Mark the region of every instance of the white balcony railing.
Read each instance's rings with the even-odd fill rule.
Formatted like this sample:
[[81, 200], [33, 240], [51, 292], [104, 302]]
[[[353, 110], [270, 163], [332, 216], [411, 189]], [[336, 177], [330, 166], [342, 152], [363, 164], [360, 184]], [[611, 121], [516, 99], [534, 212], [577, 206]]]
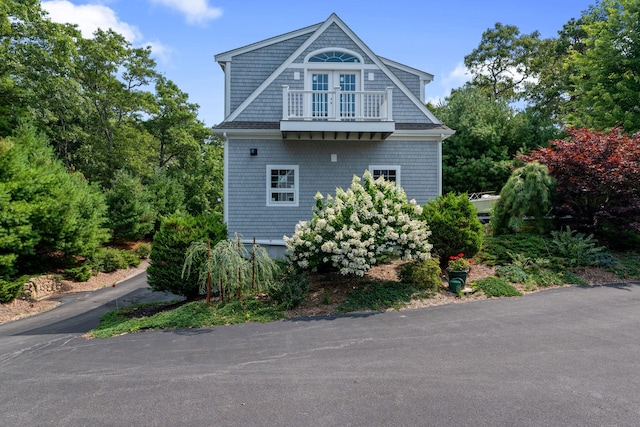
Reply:
[[332, 91], [318, 91], [290, 90], [286, 84], [283, 88], [283, 120], [343, 121], [392, 121], [392, 88], [388, 88], [384, 91], [341, 91], [339, 86]]

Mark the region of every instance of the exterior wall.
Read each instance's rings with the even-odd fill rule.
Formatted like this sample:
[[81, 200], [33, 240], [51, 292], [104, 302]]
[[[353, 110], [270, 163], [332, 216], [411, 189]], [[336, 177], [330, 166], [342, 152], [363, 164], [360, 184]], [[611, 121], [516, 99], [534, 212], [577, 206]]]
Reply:
[[421, 84], [420, 79], [417, 75], [409, 73], [405, 71], [391, 66], [387, 66], [392, 73], [401, 80], [404, 85], [419, 99], [421, 95]]
[[[227, 204], [228, 229], [230, 236], [237, 232], [247, 239], [270, 240], [281, 241], [284, 235], [292, 235], [297, 221], [310, 219], [315, 195], [319, 190], [324, 196], [335, 193], [335, 187], [348, 188], [354, 175], [361, 176], [371, 164], [390, 165], [399, 165], [401, 169], [401, 184], [410, 199], [414, 198], [421, 205], [438, 195], [438, 142], [388, 140], [379, 142], [347, 141], [285, 141], [274, 139], [230, 139], [226, 146], [229, 162], [227, 166], [228, 185]], [[299, 165], [299, 207], [267, 207], [266, 168], [268, 164], [289, 165]], [[258, 156], [249, 156], [250, 147], [258, 149]], [[337, 154], [337, 162], [331, 163], [331, 154]]]
[[[304, 89], [304, 70], [299, 67], [309, 53], [328, 46], [354, 51], [363, 56], [365, 65], [372, 65], [373, 61], [337, 25], [333, 24], [298, 57], [290, 67], [273, 81], [235, 120], [240, 121], [275, 122], [282, 120], [282, 86], [287, 85], [292, 89]], [[306, 36], [234, 57], [231, 67], [231, 111], [236, 108], [290, 55], [306, 40]], [[393, 120], [398, 123], [431, 123], [428, 117], [423, 114], [410, 99], [395, 86], [391, 79], [378, 69], [365, 69], [365, 76], [370, 72], [374, 72], [374, 80], [362, 79], [362, 90], [383, 91], [388, 87], [394, 87], [393, 96]], [[418, 77], [394, 68], [393, 73], [404, 82], [415, 95], [420, 98], [420, 82]], [[293, 80], [293, 71], [299, 71], [302, 76], [300, 80]]]
[[233, 57], [230, 68], [231, 72], [230, 105], [232, 111], [235, 109], [270, 75], [310, 36], [305, 35], [295, 38]]

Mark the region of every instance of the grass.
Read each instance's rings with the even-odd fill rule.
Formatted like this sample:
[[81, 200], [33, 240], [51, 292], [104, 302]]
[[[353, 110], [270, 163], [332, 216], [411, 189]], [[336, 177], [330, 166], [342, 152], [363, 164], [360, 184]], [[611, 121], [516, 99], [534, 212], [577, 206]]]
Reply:
[[144, 330], [176, 329], [210, 327], [249, 322], [249, 321], [266, 323], [286, 317], [283, 312], [274, 308], [271, 303], [258, 300], [236, 300], [229, 302], [221, 302], [208, 305], [204, 302], [190, 302], [173, 309], [161, 311], [149, 316], [136, 317], [135, 313], [139, 308], [162, 304], [136, 305], [106, 313], [101, 319], [98, 327], [87, 334], [91, 337], [98, 338], [105, 338], [117, 335]]
[[[209, 306], [204, 302], [174, 303], [156, 303], [136, 305], [106, 313], [101, 319], [98, 327], [86, 335], [95, 338], [106, 338], [117, 335], [145, 330], [158, 330], [211, 327], [250, 322], [259, 322], [264, 323], [287, 318], [286, 312], [268, 301], [247, 299], [213, 303]], [[394, 282], [378, 282], [372, 281], [350, 292], [348, 298], [336, 308], [338, 313], [378, 310], [390, 308], [400, 309], [407, 304], [415, 297], [427, 298], [433, 296], [433, 292], [419, 290], [410, 285]]]

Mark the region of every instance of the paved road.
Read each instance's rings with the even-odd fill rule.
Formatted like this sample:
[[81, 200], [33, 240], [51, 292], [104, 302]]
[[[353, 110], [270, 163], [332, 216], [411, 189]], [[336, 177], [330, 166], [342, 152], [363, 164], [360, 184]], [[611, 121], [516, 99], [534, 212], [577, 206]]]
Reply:
[[[339, 426], [410, 426], [421, 425], [448, 426], [640, 426], [640, 283], [588, 288], [560, 288], [518, 298], [483, 301], [407, 311], [283, 321], [266, 324], [247, 324], [210, 329], [137, 333], [104, 340], [86, 340], [78, 336], [85, 330], [63, 321], [37, 328], [31, 319], [0, 327], [0, 425], [5, 426]], [[92, 307], [96, 314], [107, 307]]]

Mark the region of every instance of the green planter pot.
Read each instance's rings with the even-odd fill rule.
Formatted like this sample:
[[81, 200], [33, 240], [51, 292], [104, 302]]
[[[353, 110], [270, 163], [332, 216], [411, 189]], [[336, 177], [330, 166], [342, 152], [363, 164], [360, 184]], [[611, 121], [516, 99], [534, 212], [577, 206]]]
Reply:
[[452, 292], [457, 294], [459, 292], [465, 287], [468, 271], [448, 271], [448, 276], [449, 290]]

